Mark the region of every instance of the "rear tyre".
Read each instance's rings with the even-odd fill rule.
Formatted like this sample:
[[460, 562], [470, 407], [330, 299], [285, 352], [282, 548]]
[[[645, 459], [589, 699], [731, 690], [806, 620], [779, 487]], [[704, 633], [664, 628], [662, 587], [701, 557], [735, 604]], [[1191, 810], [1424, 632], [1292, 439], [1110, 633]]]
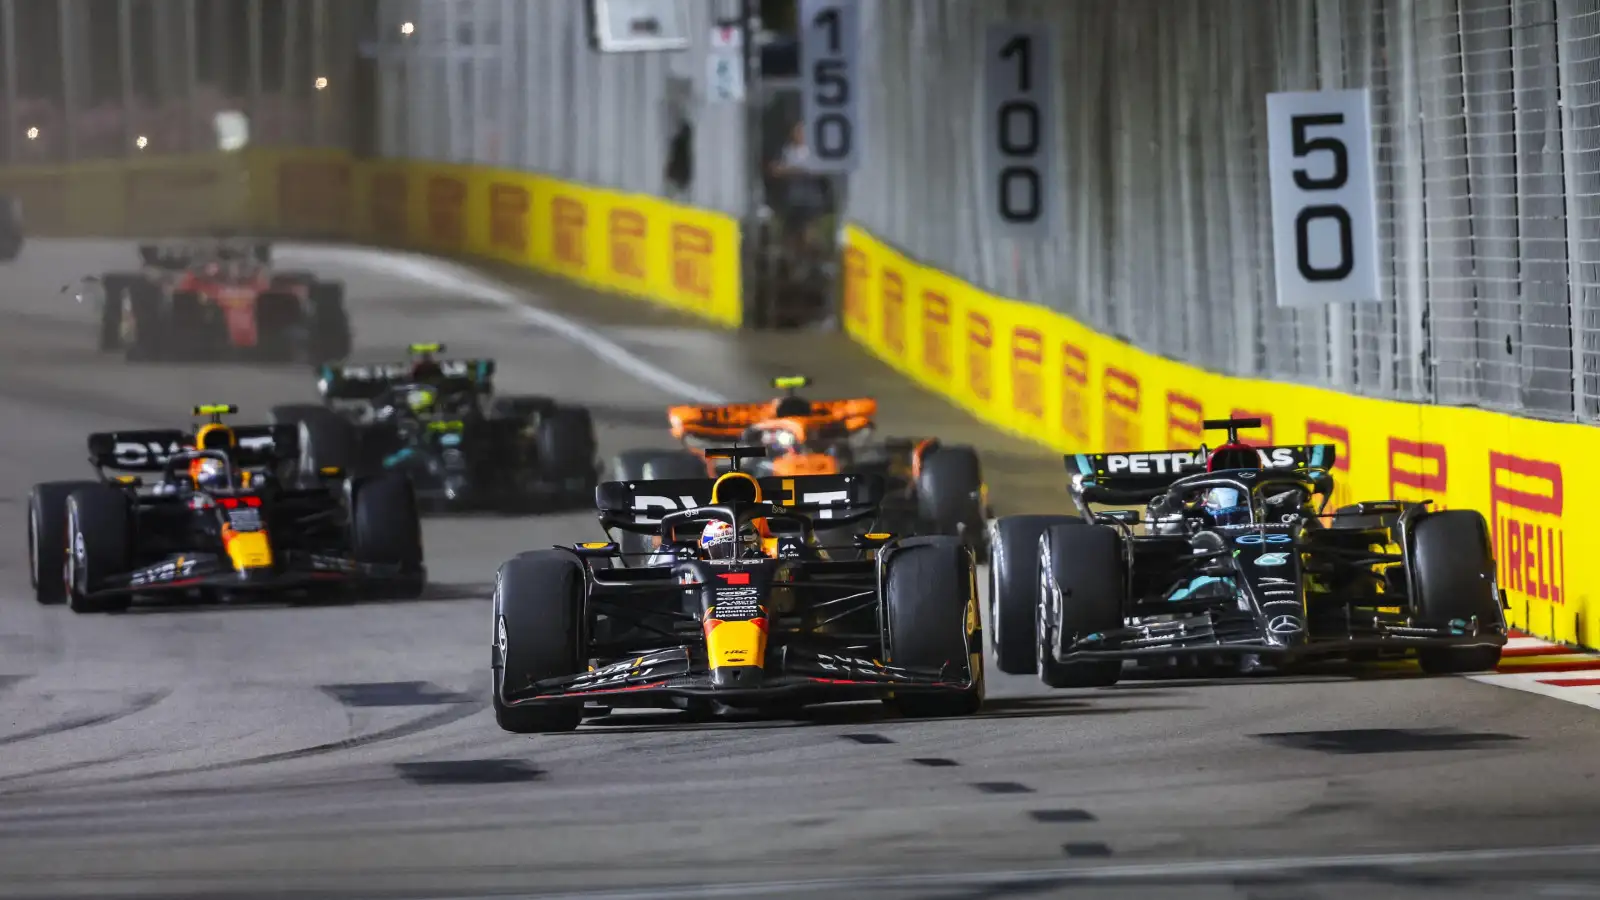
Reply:
[[1118, 683], [1123, 666], [1119, 659], [1063, 663], [1056, 658], [1079, 640], [1122, 627], [1126, 592], [1120, 536], [1114, 528], [1101, 525], [1082, 525], [1075, 527], [1055, 526], [1045, 530], [1039, 541], [1038, 648], [1040, 681], [1052, 688], [1106, 687]]
[[1082, 525], [1082, 518], [1068, 515], [1015, 515], [1001, 518], [995, 522], [989, 567], [990, 577], [988, 639], [997, 667], [1003, 672], [1014, 675], [1032, 675], [1038, 673], [1037, 608], [1041, 582], [1039, 563], [1040, 538], [1048, 528], [1059, 525]]
[[958, 693], [904, 693], [887, 702], [903, 714], [915, 717], [946, 717], [975, 714], [984, 701], [984, 668], [974, 556], [958, 538], [947, 536], [928, 536], [900, 540], [885, 554], [880, 554], [884, 612], [886, 661], [895, 666], [944, 669], [950, 681], [971, 679], [971, 687]]
[[129, 572], [132, 567], [132, 521], [129, 498], [121, 489], [107, 485], [98, 484], [74, 489], [67, 499], [68, 562], [66, 567], [68, 604], [73, 613], [94, 613], [126, 610], [132, 599], [126, 594], [110, 597], [93, 597], [94, 592], [102, 588], [109, 577]]
[[353, 480], [351, 487], [354, 554], [358, 563], [400, 567], [401, 575], [380, 593], [393, 599], [412, 599], [421, 595], [426, 584], [420, 521], [413, 487], [408, 479], [398, 473]]
[[300, 342], [305, 334], [304, 311], [298, 294], [277, 290], [260, 293], [256, 301], [257, 352], [263, 360], [271, 362], [295, 362]]
[[274, 421], [279, 421], [280, 410], [285, 422], [293, 421], [299, 425], [298, 437], [300, 456], [298, 465], [301, 477], [307, 479], [317, 479], [324, 468], [335, 467], [354, 475], [363, 475], [360, 433], [356, 425], [329, 408], [306, 405], [287, 406], [273, 409]]
[[976, 450], [969, 446], [941, 446], [923, 460], [917, 482], [917, 494], [920, 517], [937, 533], [959, 536], [976, 550], [980, 561], [987, 559], [982, 470]]
[[123, 349], [122, 331], [125, 296], [130, 290], [130, 280], [127, 276], [107, 274], [102, 280], [104, 302], [101, 312], [98, 345], [99, 352], [113, 352]]
[[536, 447], [543, 475], [548, 478], [565, 479], [584, 479], [589, 489], [593, 488], [597, 447], [594, 427], [590, 411], [579, 407], [562, 407], [541, 418], [535, 432]]
[[131, 319], [132, 337], [124, 346], [125, 359], [130, 362], [155, 361], [167, 358], [175, 335], [169, 334], [170, 322], [161, 288], [147, 281], [139, 280], [127, 282], [127, 311]]
[[544, 679], [578, 674], [582, 669], [584, 577], [581, 563], [572, 555], [555, 549], [523, 553], [500, 566], [493, 601], [492, 702], [497, 722], [504, 731], [520, 734], [570, 732], [580, 724], [584, 710], [583, 701], [532, 707], [509, 707], [501, 700], [504, 693], [522, 691]]
[[[1497, 586], [1495, 567], [1488, 530], [1482, 514], [1474, 510], [1449, 510], [1423, 515], [1411, 529], [1411, 553], [1416, 594], [1412, 604], [1417, 620], [1427, 626], [1468, 628], [1475, 617], [1482, 631], [1505, 630], [1505, 621]], [[1502, 655], [1502, 646], [1420, 647], [1418, 654], [1421, 669], [1430, 674], [1454, 674], [1495, 670]]]
[[99, 483], [90, 481], [66, 481], [36, 484], [30, 493], [28, 504], [28, 548], [30, 564], [30, 578], [36, 601], [42, 605], [56, 605], [66, 602], [68, 595], [66, 581], [67, 552], [69, 547], [67, 501], [72, 492], [79, 489], [99, 487]]
[[308, 354], [313, 364], [322, 364], [346, 358], [351, 350], [353, 338], [349, 317], [344, 304], [344, 287], [342, 283], [313, 281], [308, 290], [310, 326]]

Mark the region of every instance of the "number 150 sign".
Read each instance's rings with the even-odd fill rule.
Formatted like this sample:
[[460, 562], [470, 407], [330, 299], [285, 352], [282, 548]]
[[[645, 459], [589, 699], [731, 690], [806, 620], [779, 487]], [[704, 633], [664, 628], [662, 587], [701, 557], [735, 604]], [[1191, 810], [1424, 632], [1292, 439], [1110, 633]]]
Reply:
[[1309, 306], [1334, 302], [1376, 302], [1380, 300], [1377, 227], [1370, 120], [1370, 99], [1367, 90], [1277, 93], [1267, 97], [1269, 161], [1278, 306]]

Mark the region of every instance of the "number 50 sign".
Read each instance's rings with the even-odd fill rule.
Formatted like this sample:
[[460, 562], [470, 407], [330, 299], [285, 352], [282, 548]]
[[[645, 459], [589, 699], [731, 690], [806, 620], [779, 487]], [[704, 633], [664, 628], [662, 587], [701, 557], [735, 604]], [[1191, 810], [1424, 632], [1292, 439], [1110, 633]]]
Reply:
[[1269, 161], [1278, 306], [1307, 306], [1335, 302], [1375, 302], [1380, 299], [1377, 228], [1370, 121], [1370, 98], [1367, 90], [1274, 93], [1267, 97]]

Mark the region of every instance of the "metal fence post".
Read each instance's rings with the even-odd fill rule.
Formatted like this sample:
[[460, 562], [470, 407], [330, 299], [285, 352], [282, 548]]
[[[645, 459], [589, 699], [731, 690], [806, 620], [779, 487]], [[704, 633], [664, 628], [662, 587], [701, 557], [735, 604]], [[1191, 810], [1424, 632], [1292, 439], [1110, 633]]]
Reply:
[[0, 55], [4, 55], [4, 90], [5, 114], [3, 124], [5, 131], [3, 144], [4, 162], [13, 162], [17, 156], [16, 147], [18, 123], [17, 108], [19, 99], [16, 24], [14, 0], [0, 0], [0, 30], [4, 37], [4, 44], [0, 48]]
[[57, 8], [59, 20], [60, 63], [62, 67], [63, 151], [64, 161], [71, 162], [78, 158], [76, 134], [78, 98], [78, 43], [75, 32], [78, 19], [76, 12], [77, 0], [60, 0]]

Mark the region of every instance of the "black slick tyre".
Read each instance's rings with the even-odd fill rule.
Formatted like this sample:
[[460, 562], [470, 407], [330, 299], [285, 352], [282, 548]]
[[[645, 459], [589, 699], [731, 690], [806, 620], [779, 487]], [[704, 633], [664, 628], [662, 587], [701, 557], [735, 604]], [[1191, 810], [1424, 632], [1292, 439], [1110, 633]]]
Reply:
[[352, 522], [352, 544], [358, 563], [399, 567], [401, 575], [386, 585], [380, 594], [392, 599], [411, 599], [421, 595], [426, 583], [420, 519], [413, 487], [408, 479], [398, 474], [384, 474], [367, 478], [354, 479], [351, 484]]
[[577, 478], [587, 476], [594, 472], [597, 445], [592, 417], [588, 410], [580, 407], [561, 407], [540, 419], [535, 432], [535, 444], [543, 474], [549, 478]]
[[981, 560], [986, 553], [982, 470], [976, 450], [968, 445], [941, 446], [923, 460], [917, 479], [916, 490], [920, 516], [935, 533], [960, 536], [978, 551]]
[[358, 475], [363, 474], [360, 433], [356, 425], [330, 409], [307, 404], [272, 408], [273, 422], [294, 423], [298, 424], [299, 471], [302, 478], [311, 479], [318, 477], [324, 468], [337, 468], [347, 473]]
[[[1468, 628], [1475, 617], [1482, 631], [1505, 628], [1488, 528], [1481, 513], [1474, 510], [1449, 510], [1421, 515], [1410, 529], [1412, 577], [1415, 593], [1411, 607], [1417, 620], [1427, 626]], [[1498, 666], [1503, 648], [1493, 645], [1418, 648], [1419, 666], [1428, 674], [1453, 674], [1490, 671]]]
[[42, 605], [57, 605], [67, 601], [66, 573], [67, 553], [69, 547], [67, 501], [72, 492], [81, 488], [99, 487], [98, 481], [63, 481], [36, 484], [30, 492], [28, 503], [28, 549], [30, 564], [30, 578], [36, 601]]
[[1046, 529], [1059, 525], [1082, 525], [1081, 517], [1066, 515], [1014, 515], [998, 518], [994, 527], [989, 565], [989, 615], [987, 635], [996, 665], [1002, 672], [1014, 675], [1034, 675], [1038, 670], [1036, 624], [1040, 583], [1039, 560], [1040, 538]]
[[502, 696], [527, 690], [536, 681], [581, 673], [584, 636], [584, 575], [581, 562], [573, 555], [559, 550], [540, 550], [521, 554], [499, 567], [493, 600], [492, 675], [492, 703], [497, 723], [507, 732], [524, 734], [574, 731], [582, 719], [584, 708], [581, 700], [570, 703], [518, 707], [505, 705]]
[[308, 354], [313, 365], [345, 359], [351, 350], [353, 338], [349, 317], [344, 302], [344, 285], [339, 282], [312, 281], [308, 290], [309, 340]]
[[125, 594], [108, 597], [95, 597], [95, 592], [103, 588], [108, 577], [127, 573], [132, 567], [132, 524], [129, 498], [121, 489], [108, 485], [97, 484], [74, 489], [67, 498], [67, 600], [69, 608], [76, 613], [96, 613], [126, 610], [132, 598]]
[[161, 288], [145, 280], [131, 280], [126, 283], [127, 312], [132, 330], [132, 337], [123, 347], [126, 360], [132, 362], [158, 361], [168, 357], [173, 337], [168, 331], [171, 324]]
[[1119, 534], [1112, 526], [1082, 525], [1074, 527], [1056, 526], [1046, 529], [1040, 539], [1039, 554], [1040, 584], [1038, 594], [1038, 673], [1042, 683], [1055, 689], [1114, 686], [1120, 678], [1123, 663], [1118, 659], [1062, 663], [1056, 657], [1076, 642], [1092, 635], [1122, 628], [1127, 588]]
[[964, 691], [932, 693], [906, 692], [896, 695], [888, 704], [911, 717], [944, 717], [970, 715], [980, 710], [984, 699], [984, 667], [978, 613], [976, 565], [970, 548], [952, 536], [925, 536], [899, 540], [880, 556], [885, 652], [886, 662], [895, 666], [944, 670], [949, 681], [971, 681], [971, 686]]

